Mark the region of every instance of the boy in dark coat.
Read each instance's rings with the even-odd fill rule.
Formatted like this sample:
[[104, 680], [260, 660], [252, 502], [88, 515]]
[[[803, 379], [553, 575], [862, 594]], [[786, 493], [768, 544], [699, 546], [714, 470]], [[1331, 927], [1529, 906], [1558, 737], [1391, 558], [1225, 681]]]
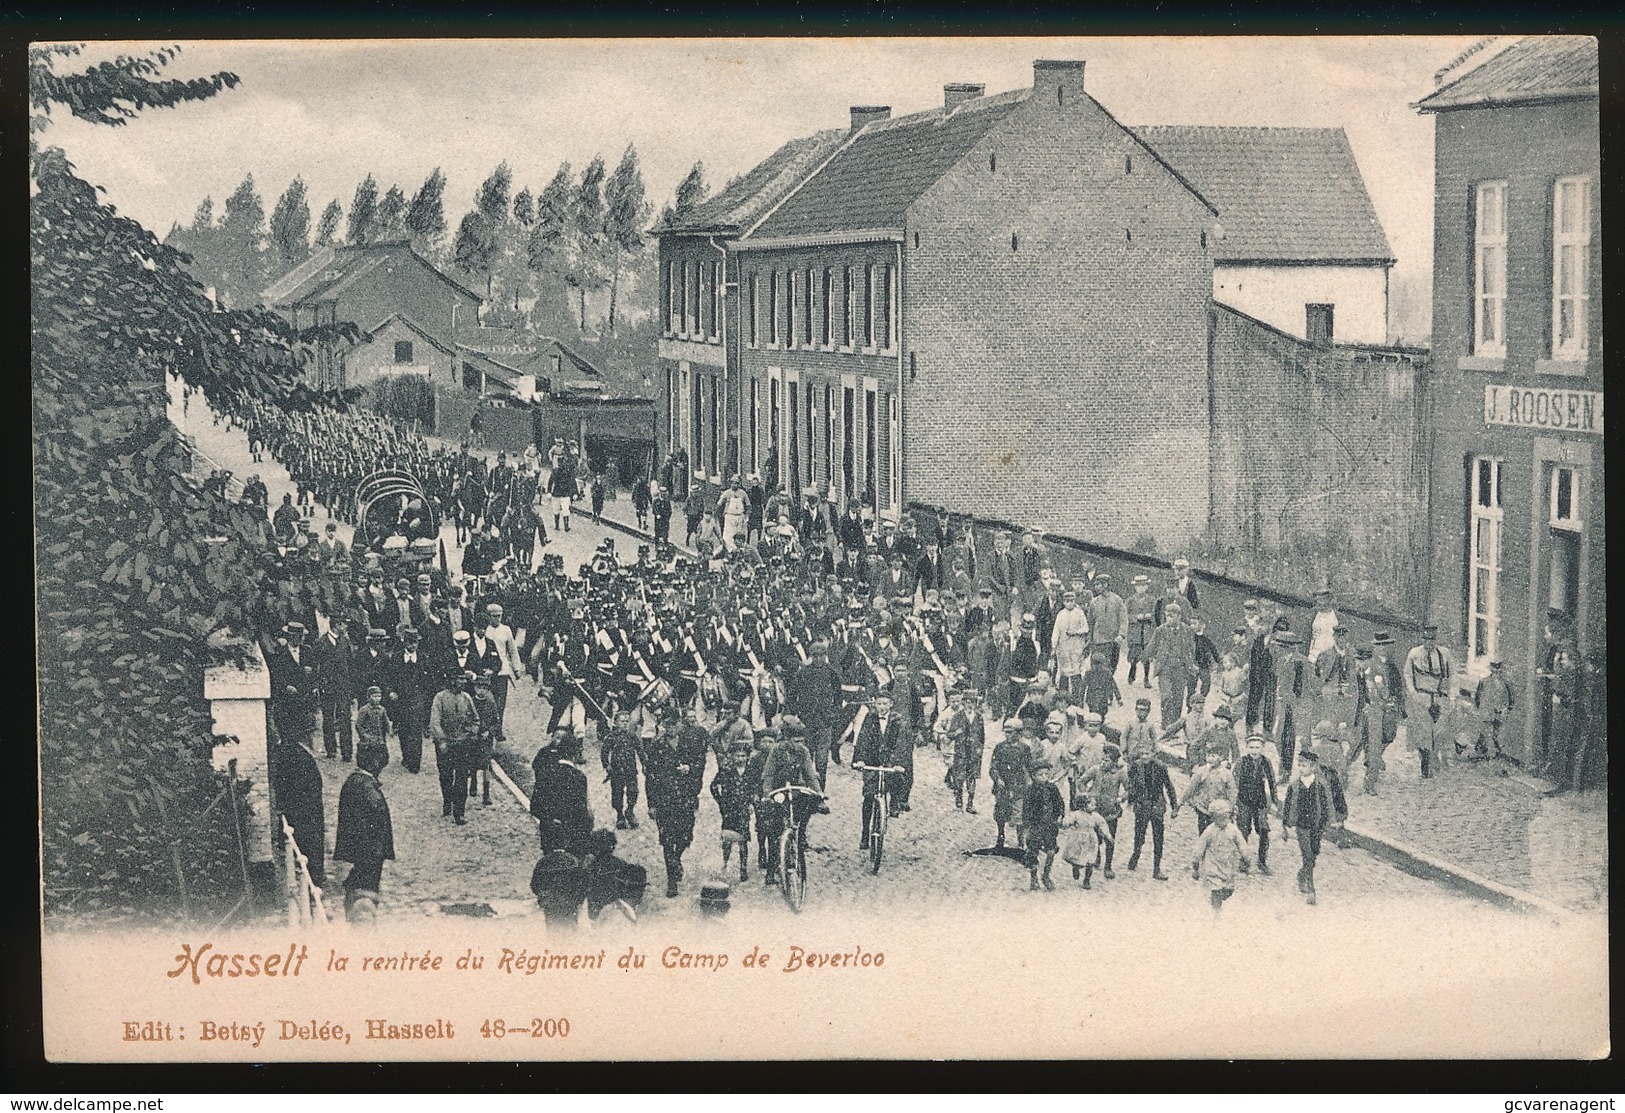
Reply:
[[[639, 738], [631, 731], [631, 712], [621, 711], [616, 714], [614, 728], [602, 734], [600, 741], [600, 758], [611, 789], [611, 803], [617, 815], [616, 829], [629, 829], [638, 827], [635, 811], [639, 796], [638, 779], [641, 751]], [[652, 740], [653, 732], [651, 727], [647, 737]]]
[[[1025, 832], [1031, 891], [1038, 890], [1041, 882], [1044, 889], [1053, 891], [1055, 887], [1050, 873], [1057, 853], [1060, 822], [1065, 813], [1065, 805], [1056, 782], [1046, 776], [1036, 775], [1027, 788], [1024, 807]], [[1040, 759], [1033, 767], [1034, 774], [1041, 774], [1050, 768], [1050, 762]], [[1042, 878], [1038, 866], [1040, 853], [1043, 859]]]
[[1169, 819], [1178, 815], [1177, 797], [1166, 768], [1155, 756], [1152, 750], [1143, 748], [1132, 754], [1127, 784], [1128, 800], [1135, 816], [1133, 848], [1127, 867], [1131, 872], [1137, 868], [1147, 827], [1151, 827], [1153, 838], [1153, 877], [1157, 880], [1168, 880], [1161, 870], [1164, 835], [1164, 803], [1171, 807]]
[[1305, 894], [1309, 906], [1317, 903], [1314, 881], [1314, 868], [1320, 851], [1322, 834], [1334, 820], [1333, 802], [1327, 784], [1318, 775], [1318, 756], [1310, 749], [1299, 754], [1302, 772], [1288, 787], [1281, 811], [1282, 829], [1295, 832], [1302, 859], [1297, 881], [1299, 891]]
[[733, 845], [737, 841], [739, 848], [739, 881], [748, 881], [748, 857], [751, 806], [754, 798], [751, 794], [747, 769], [750, 753], [749, 744], [741, 743], [732, 747], [727, 763], [720, 765], [710, 785], [710, 792], [721, 812], [723, 871], [727, 871]]
[[389, 760], [387, 748], [365, 741], [358, 746], [356, 757], [358, 769], [350, 774], [340, 793], [338, 818], [333, 858], [352, 864], [344, 883], [346, 916], [353, 923], [369, 923], [375, 921], [379, 899], [382, 865], [395, 857], [390, 810], [377, 776]]
[[1248, 838], [1256, 827], [1258, 835], [1257, 860], [1260, 875], [1270, 875], [1267, 863], [1270, 836], [1269, 808], [1278, 802], [1275, 772], [1264, 752], [1266, 739], [1261, 733], [1248, 736], [1246, 752], [1235, 767], [1236, 789], [1235, 822], [1243, 839]]

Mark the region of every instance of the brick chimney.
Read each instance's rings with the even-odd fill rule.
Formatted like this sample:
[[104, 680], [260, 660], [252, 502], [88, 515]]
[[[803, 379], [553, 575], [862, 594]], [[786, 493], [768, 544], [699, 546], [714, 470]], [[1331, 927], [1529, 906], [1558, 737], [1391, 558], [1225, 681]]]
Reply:
[[974, 83], [950, 83], [943, 86], [945, 111], [951, 112], [960, 104], [968, 100], [982, 96], [985, 91], [985, 85]]
[[889, 106], [850, 106], [850, 129], [853, 133], [870, 122], [886, 120], [890, 118], [891, 110]]
[[1032, 99], [1063, 108], [1067, 107], [1069, 102], [1076, 102], [1084, 96], [1084, 60], [1035, 60]]

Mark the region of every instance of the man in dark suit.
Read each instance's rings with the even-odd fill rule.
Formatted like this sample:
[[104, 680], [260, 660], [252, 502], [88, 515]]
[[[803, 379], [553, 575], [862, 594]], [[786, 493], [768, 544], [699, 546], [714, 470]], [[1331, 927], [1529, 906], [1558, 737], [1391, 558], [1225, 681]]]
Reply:
[[940, 592], [944, 587], [945, 568], [937, 535], [934, 532], [926, 536], [924, 550], [917, 559], [914, 570], [914, 577], [920, 591], [936, 589]]
[[539, 822], [540, 849], [545, 852], [562, 850], [579, 858], [584, 855], [593, 826], [593, 817], [588, 800], [588, 783], [582, 767], [584, 760], [581, 740], [574, 731], [565, 729], [555, 732], [551, 745], [539, 749], [533, 760], [534, 781], [531, 799], [531, 813]]
[[300, 851], [306, 856], [310, 879], [317, 888], [325, 888], [325, 849], [326, 841], [322, 777], [315, 759], [305, 747], [279, 737], [271, 748], [268, 776], [278, 811], [286, 818]]
[[[786, 712], [797, 717], [805, 724], [808, 745], [819, 773], [820, 785], [824, 785], [828, 761], [832, 755], [832, 740], [837, 724], [842, 687], [840, 677], [829, 661], [829, 645], [821, 641], [813, 645], [809, 662], [792, 672], [786, 686]], [[833, 757], [840, 764], [838, 746]]]
[[309, 746], [315, 727], [315, 713], [317, 702], [316, 656], [305, 643], [306, 628], [304, 623], [296, 620], [287, 623], [278, 642], [266, 659], [271, 681], [271, 712], [279, 733], [287, 741]]
[[[864, 717], [852, 755], [853, 764], [877, 767], [902, 767], [912, 742], [907, 736], [904, 722], [895, 714], [893, 698], [890, 693], [882, 692], [873, 696], [873, 710]], [[878, 806], [879, 774], [864, 770], [862, 816], [860, 832], [860, 849], [867, 849], [874, 810]], [[887, 783], [891, 798], [888, 818], [897, 818], [900, 810], [896, 792], [900, 774], [889, 774]]]
[[1192, 611], [1199, 609], [1199, 595], [1194, 582], [1190, 575], [1190, 566], [1188, 560], [1182, 557], [1175, 560], [1172, 565], [1173, 571], [1174, 586], [1186, 599]]
[[318, 639], [312, 651], [316, 670], [315, 678], [320, 700], [325, 755], [330, 759], [342, 754], [343, 760], [350, 761], [353, 748], [352, 715], [355, 692], [355, 650], [342, 623], [335, 619], [329, 626], [328, 632]]
[[389, 691], [393, 677], [393, 661], [388, 649], [389, 637], [385, 629], [374, 627], [366, 631], [364, 646], [355, 654], [352, 666], [355, 697], [358, 702], [365, 701], [367, 690], [375, 685], [382, 691]]
[[422, 650], [418, 631], [409, 625], [402, 632], [403, 646], [393, 658], [388, 693], [388, 702], [391, 720], [396, 724], [404, 769], [413, 774], [420, 772], [424, 734], [426, 729], [429, 702], [436, 687], [431, 665]]
[[340, 792], [338, 817], [333, 858], [352, 865], [344, 881], [346, 915], [352, 923], [371, 922], [376, 918], [383, 863], [395, 857], [390, 810], [377, 776], [388, 761], [387, 748], [365, 742], [357, 750], [358, 769], [350, 775]]

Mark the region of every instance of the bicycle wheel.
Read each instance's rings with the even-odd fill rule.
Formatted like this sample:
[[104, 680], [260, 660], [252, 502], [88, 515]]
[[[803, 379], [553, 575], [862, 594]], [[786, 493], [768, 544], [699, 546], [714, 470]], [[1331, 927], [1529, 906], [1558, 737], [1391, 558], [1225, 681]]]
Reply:
[[883, 853], [883, 847], [889, 804], [889, 798], [885, 793], [875, 797], [875, 804], [869, 837], [871, 858], [871, 875], [878, 875]]
[[786, 833], [781, 849], [781, 877], [784, 899], [792, 911], [799, 913], [804, 905], [806, 886], [806, 867], [804, 849], [799, 854], [795, 830]]

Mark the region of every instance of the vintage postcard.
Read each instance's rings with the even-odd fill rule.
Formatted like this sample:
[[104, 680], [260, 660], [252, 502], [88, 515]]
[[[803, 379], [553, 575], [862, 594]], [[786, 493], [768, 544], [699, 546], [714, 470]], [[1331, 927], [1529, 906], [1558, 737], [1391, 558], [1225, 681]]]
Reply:
[[1593, 1058], [1609, 1054], [1606, 608], [1598, 45], [1592, 37], [964, 38], [36, 42], [28, 56], [45, 1056], [57, 1062], [1055, 1058]]

